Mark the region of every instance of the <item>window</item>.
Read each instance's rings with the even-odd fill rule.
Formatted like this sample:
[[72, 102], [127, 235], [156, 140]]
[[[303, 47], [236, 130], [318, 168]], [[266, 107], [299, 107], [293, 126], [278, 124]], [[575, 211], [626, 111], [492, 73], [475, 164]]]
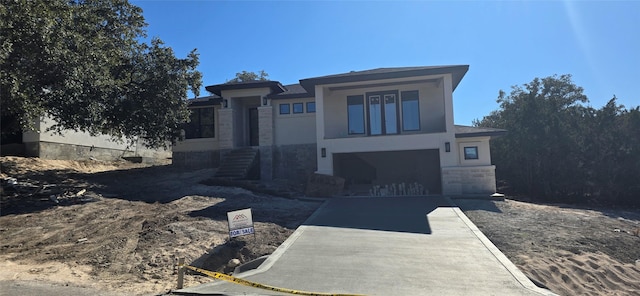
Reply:
[[190, 122], [184, 125], [185, 135], [185, 139], [206, 138], [211, 138], [215, 137], [214, 120], [214, 107], [208, 107], [206, 108], [197, 108], [191, 109]]
[[398, 124], [397, 92], [385, 92], [381, 93], [367, 94], [368, 101], [369, 129], [369, 134], [373, 135], [394, 134], [398, 134]]
[[365, 134], [364, 121], [364, 96], [360, 95], [355, 96], [347, 96], [348, 112], [348, 124], [349, 134]]
[[293, 103], [293, 113], [304, 113], [304, 107], [303, 103]]
[[401, 93], [402, 97], [402, 127], [403, 131], [416, 131], [420, 130], [419, 102], [418, 91], [404, 91]]
[[465, 159], [478, 159], [478, 147], [476, 146], [472, 146], [470, 147], [464, 147], [464, 155]]
[[306, 103], [307, 113], [315, 113], [316, 111], [316, 107], [315, 102], [308, 102]]
[[280, 104], [279, 106], [280, 110], [279, 114], [290, 114], [290, 104]]

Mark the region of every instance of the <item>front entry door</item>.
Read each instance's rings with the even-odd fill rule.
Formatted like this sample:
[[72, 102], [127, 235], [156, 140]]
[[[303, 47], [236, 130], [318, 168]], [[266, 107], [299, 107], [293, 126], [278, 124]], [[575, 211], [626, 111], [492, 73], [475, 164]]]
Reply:
[[259, 146], [259, 132], [258, 113], [258, 109], [256, 108], [249, 108], [249, 145], [252, 146]]

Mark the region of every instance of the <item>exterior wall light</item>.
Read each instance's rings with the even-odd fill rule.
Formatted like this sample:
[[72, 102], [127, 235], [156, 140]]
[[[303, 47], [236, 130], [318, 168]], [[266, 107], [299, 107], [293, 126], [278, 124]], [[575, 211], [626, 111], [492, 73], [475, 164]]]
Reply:
[[326, 157], [326, 148], [321, 148], [321, 157], [324, 158]]
[[265, 106], [266, 106], [268, 102], [266, 97], [263, 97], [262, 100], [262, 105]]
[[223, 107], [226, 108], [228, 107], [228, 100], [227, 99], [223, 99]]
[[451, 151], [451, 147], [450, 142], [445, 142], [445, 152], [449, 152]]

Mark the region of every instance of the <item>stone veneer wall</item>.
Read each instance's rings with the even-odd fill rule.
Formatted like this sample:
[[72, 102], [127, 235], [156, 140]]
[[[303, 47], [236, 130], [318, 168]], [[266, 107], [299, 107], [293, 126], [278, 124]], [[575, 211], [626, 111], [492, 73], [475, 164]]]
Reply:
[[275, 146], [273, 150], [273, 163], [274, 179], [284, 179], [297, 182], [306, 183], [309, 176], [317, 170], [317, 145], [315, 144], [305, 144], [291, 145]]
[[452, 167], [446, 167], [442, 168], [442, 177], [443, 195], [467, 195], [488, 194], [492, 194], [496, 192], [495, 166], [491, 165], [487, 166]]
[[197, 169], [204, 168], [215, 168], [219, 167], [221, 159], [219, 149], [214, 151], [197, 151], [177, 152], [173, 152], [172, 160], [172, 164], [180, 167], [187, 168]]
[[154, 163], [156, 158], [157, 160], [170, 158], [172, 153], [161, 149], [157, 151], [150, 150], [142, 147], [138, 154], [132, 149], [115, 149], [69, 144], [46, 142], [29, 142], [24, 143], [25, 151], [25, 156], [47, 159], [72, 160], [79, 160], [94, 159], [111, 161], [115, 160], [119, 160], [123, 157], [127, 157], [140, 156], [144, 158], [145, 162]]

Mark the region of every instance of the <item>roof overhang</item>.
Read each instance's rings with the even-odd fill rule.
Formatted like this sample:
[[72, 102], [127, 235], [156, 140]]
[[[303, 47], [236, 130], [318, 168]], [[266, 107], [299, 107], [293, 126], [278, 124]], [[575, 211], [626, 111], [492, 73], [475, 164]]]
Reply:
[[315, 95], [315, 86], [320, 85], [337, 84], [344, 83], [363, 82], [377, 80], [397, 79], [402, 78], [448, 74], [452, 75], [454, 91], [468, 70], [469, 65], [454, 65], [452, 66], [440, 66], [418, 67], [384, 68], [346, 73], [305, 79], [300, 80], [300, 83], [309, 94]]
[[187, 100], [188, 106], [191, 107], [195, 107], [210, 106], [217, 105], [221, 104], [222, 100], [222, 98], [218, 96], [215, 95], [211, 96], [196, 98]]
[[271, 94], [275, 94], [280, 93], [286, 91], [284, 87], [280, 82], [276, 81], [249, 81], [247, 82], [229, 83], [206, 86], [205, 89], [210, 92], [216, 95], [221, 96], [222, 91], [227, 90], [252, 89], [259, 88], [271, 88]]
[[479, 127], [475, 127], [459, 125], [455, 125], [455, 137], [458, 138], [484, 137], [488, 137], [495, 138], [506, 135], [507, 134], [507, 130], [495, 128]]

